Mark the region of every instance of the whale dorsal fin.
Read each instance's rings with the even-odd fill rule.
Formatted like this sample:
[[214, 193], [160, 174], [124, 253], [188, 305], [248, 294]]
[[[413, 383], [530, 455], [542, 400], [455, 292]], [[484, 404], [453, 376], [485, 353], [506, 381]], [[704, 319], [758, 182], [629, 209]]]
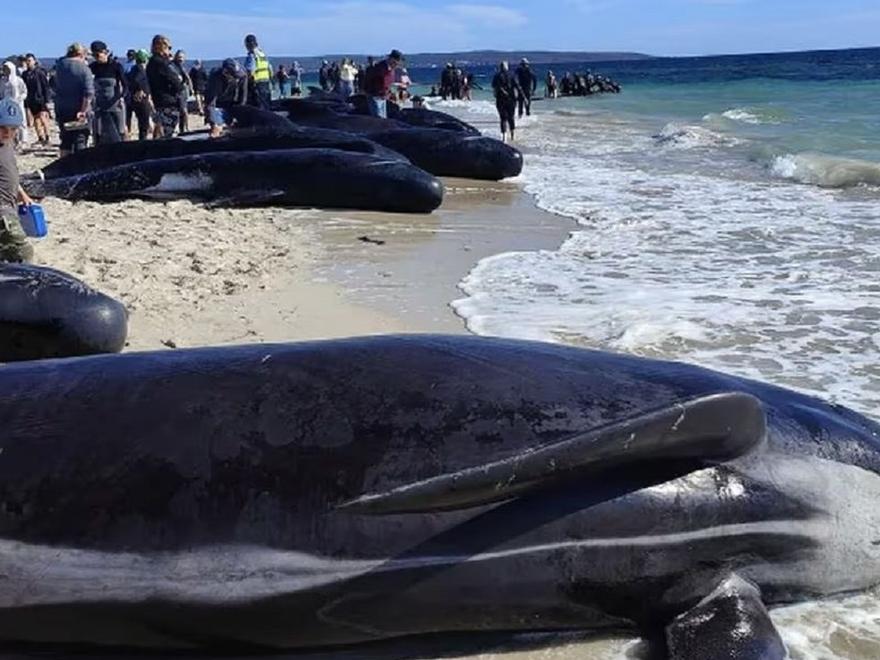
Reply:
[[355, 513], [372, 514], [417, 513], [475, 507], [505, 500], [571, 478], [598, 474], [603, 471], [663, 461], [684, 461], [700, 467], [727, 462], [748, 453], [764, 441], [766, 434], [766, 420], [761, 404], [755, 397], [744, 393], [721, 393], [694, 399], [633, 417], [498, 461], [471, 467], [405, 485], [381, 493], [369, 493], [343, 503], [337, 508]]

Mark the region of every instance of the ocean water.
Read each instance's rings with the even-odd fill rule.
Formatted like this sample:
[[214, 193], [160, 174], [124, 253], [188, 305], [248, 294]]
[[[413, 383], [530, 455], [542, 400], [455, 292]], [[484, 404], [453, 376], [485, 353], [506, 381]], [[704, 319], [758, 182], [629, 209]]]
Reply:
[[[625, 86], [621, 95], [538, 101], [516, 135], [527, 161], [519, 182], [540, 207], [572, 221], [572, 235], [558, 250], [500, 254], [481, 261], [459, 285], [463, 296], [452, 305], [473, 333], [542, 340], [689, 362], [815, 394], [880, 419], [880, 49], [786, 55], [672, 59], [641, 63], [591, 64], [593, 71], [612, 76]], [[822, 603], [809, 603], [773, 612], [794, 659], [880, 658], [880, 599], [876, 592]], [[431, 107], [455, 113], [497, 136], [495, 107], [484, 92], [472, 103], [436, 102]], [[622, 658], [631, 656], [632, 642], [621, 640], [590, 648], [591, 657]], [[587, 66], [555, 67], [557, 74]], [[481, 69], [477, 79], [486, 83], [490, 72]]]

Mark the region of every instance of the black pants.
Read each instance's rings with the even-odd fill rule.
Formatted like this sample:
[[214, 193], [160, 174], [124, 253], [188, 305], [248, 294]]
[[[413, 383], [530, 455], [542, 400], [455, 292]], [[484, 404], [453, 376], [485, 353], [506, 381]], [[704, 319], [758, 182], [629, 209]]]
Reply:
[[267, 82], [260, 82], [258, 83], [254, 83], [251, 89], [249, 104], [253, 106], [267, 111], [271, 110], [271, 85]]
[[[151, 111], [149, 101], [145, 100], [139, 101], [132, 100], [128, 107], [130, 112], [136, 116], [138, 123], [138, 140], [146, 140], [149, 134]], [[130, 131], [131, 120], [129, 114], [129, 129]]]
[[512, 133], [515, 129], [516, 102], [512, 100], [496, 100], [496, 107], [499, 114], [501, 131], [503, 135], [509, 129]]
[[522, 95], [518, 96], [517, 102], [518, 108], [518, 115], [521, 119], [525, 111], [526, 116], [530, 116], [531, 97], [529, 93], [527, 93]]
[[165, 106], [167, 107], [157, 108], [157, 117], [163, 129], [163, 138], [168, 139], [172, 138], [180, 120], [180, 114], [179, 107], [175, 106]]

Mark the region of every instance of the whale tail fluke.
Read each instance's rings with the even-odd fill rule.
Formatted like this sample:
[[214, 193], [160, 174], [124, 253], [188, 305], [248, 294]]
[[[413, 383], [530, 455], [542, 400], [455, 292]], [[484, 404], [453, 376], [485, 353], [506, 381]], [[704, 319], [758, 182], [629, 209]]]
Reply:
[[495, 462], [479, 465], [398, 487], [386, 492], [365, 494], [342, 504], [337, 508], [354, 513], [375, 515], [430, 512], [474, 507], [502, 501], [576, 477], [581, 479], [607, 471], [666, 461], [682, 467], [668, 478], [674, 478], [703, 467], [720, 464], [745, 455], [764, 442], [766, 435], [766, 418], [760, 402], [751, 395], [735, 392], [710, 395], [676, 404], [588, 431], [562, 441]]

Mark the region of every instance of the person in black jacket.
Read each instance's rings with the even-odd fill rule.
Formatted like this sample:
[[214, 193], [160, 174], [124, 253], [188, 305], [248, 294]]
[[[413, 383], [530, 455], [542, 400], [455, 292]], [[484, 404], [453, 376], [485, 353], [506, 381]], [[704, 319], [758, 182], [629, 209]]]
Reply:
[[185, 132], [189, 130], [188, 119], [188, 101], [192, 84], [185, 66], [186, 62], [186, 55], [184, 51], [178, 50], [175, 54], [172, 62], [172, 66], [181, 77], [184, 83], [184, 87], [178, 97], [180, 111], [179, 128], [181, 133]]
[[155, 35], [152, 41], [151, 48], [152, 56], [146, 68], [146, 72], [157, 117], [164, 138], [171, 138], [180, 120], [180, 106], [179, 99], [184, 87], [184, 80], [171, 65], [172, 52], [170, 40], [162, 35]]
[[222, 67], [214, 69], [209, 76], [206, 97], [206, 104], [205, 108], [206, 118], [211, 127], [211, 137], [219, 137], [222, 133], [224, 127], [230, 122], [226, 111], [234, 106], [245, 105], [247, 100], [247, 77], [236, 60], [231, 58], [224, 60]]
[[30, 53], [25, 58], [25, 70], [22, 74], [22, 78], [26, 85], [27, 89], [26, 107], [32, 118], [34, 127], [40, 144], [45, 145], [49, 144], [48, 113], [48, 105], [51, 94], [48, 76], [44, 69], [40, 67], [34, 55]]
[[138, 50], [135, 56], [135, 65], [128, 73], [126, 77], [128, 85], [130, 102], [129, 107], [132, 114], [137, 117], [138, 125], [138, 140], [146, 140], [149, 132], [151, 118], [153, 111], [149, 83], [146, 72], [146, 66], [150, 55], [144, 50]]
[[517, 100], [521, 94], [522, 90], [515, 76], [510, 73], [508, 62], [502, 61], [496, 74], [493, 79], [492, 84], [496, 102], [496, 107], [499, 113], [502, 138], [504, 142], [513, 141], [515, 137], [515, 119]]
[[189, 70], [189, 75], [198, 108], [198, 112], [201, 116], [205, 114], [205, 98], [208, 82], [208, 73], [202, 64], [202, 60], [196, 60], [194, 66]]
[[516, 69], [515, 74], [520, 90], [520, 94], [517, 100], [519, 118], [522, 118], [524, 113], [530, 117], [531, 100], [536, 91], [538, 83], [537, 77], [531, 69], [528, 59], [522, 58], [520, 65]]

